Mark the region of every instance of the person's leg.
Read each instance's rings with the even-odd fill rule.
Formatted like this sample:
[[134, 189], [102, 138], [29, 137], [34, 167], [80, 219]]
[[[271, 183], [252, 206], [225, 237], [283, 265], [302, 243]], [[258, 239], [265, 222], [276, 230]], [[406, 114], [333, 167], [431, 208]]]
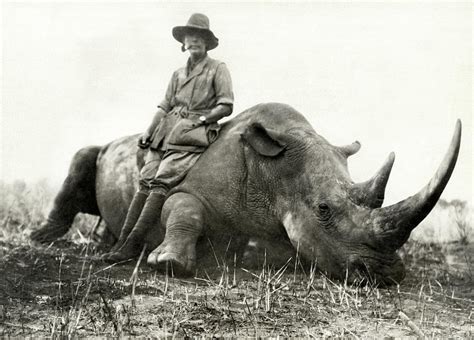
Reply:
[[119, 238], [112, 248], [106, 254], [102, 255], [102, 259], [106, 260], [114, 253], [124, 244], [133, 228], [138, 220], [146, 201], [149, 194], [149, 189], [143, 188], [136, 192], [129, 207], [126, 218], [121, 231]]
[[125, 241], [119, 249], [108, 256], [107, 261], [112, 262], [118, 262], [134, 258], [139, 255], [143, 247], [145, 238], [148, 232], [152, 228], [158, 228], [161, 214], [161, 209], [165, 200], [166, 196], [163, 191], [157, 190], [152, 190], [146, 199], [145, 203], [137, 220]]
[[161, 162], [155, 177], [151, 184], [152, 189], [144, 205], [139, 218], [124, 243], [115, 253], [108, 257], [109, 261], [117, 262], [132, 258], [139, 254], [145, 237], [151, 228], [160, 228], [161, 209], [165, 201], [169, 189], [180, 183], [200, 156], [200, 154], [188, 152], [174, 152], [165, 154]]
[[145, 164], [140, 172], [139, 189], [135, 194], [129, 207], [125, 221], [120, 234], [119, 238], [112, 248], [105, 254], [101, 258], [104, 260], [110, 262], [116, 262], [112, 254], [116, 253], [123, 245], [126, 241], [129, 235], [135, 226], [141, 214], [142, 210], [149, 195], [150, 191], [149, 189], [154, 178], [158, 170], [163, 153], [160, 151], [149, 149], [145, 158]]
[[201, 153], [188, 152], [182, 151], [174, 151], [172, 152], [168, 151], [164, 156], [154, 179], [151, 183], [151, 188], [161, 188], [167, 192], [179, 184], [184, 179], [201, 155]]

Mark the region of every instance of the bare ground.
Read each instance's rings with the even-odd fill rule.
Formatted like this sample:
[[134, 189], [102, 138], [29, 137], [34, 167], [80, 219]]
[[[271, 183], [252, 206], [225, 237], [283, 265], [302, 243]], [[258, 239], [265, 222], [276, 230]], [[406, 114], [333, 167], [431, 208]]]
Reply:
[[157, 272], [145, 264], [136, 267], [134, 262], [118, 266], [111, 266], [92, 259], [99, 251], [94, 244], [80, 244], [62, 240], [46, 248], [23, 241], [0, 241], [0, 336], [120, 336], [133, 335], [150, 337], [183, 336], [275, 337], [282, 336], [326, 337], [341, 336], [352, 338], [422, 336], [440, 338], [472, 338], [474, 334], [474, 245], [455, 243], [432, 245], [410, 242], [404, 246], [401, 254], [407, 266], [407, 276], [401, 285], [387, 288], [348, 285], [343, 282], [333, 282], [320, 273], [289, 264], [280, 268], [262, 265], [260, 269], [247, 269], [220, 261], [211, 268], [198, 270], [194, 278], [181, 280]]

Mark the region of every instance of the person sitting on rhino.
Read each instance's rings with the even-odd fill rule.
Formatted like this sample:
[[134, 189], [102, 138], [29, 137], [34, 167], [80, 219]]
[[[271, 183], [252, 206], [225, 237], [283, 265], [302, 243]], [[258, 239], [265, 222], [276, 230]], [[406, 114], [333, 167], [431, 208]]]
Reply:
[[148, 128], [139, 139], [139, 146], [148, 148], [144, 165], [140, 172], [139, 187], [132, 200], [119, 239], [110, 251], [101, 258], [108, 262], [119, 262], [136, 257], [142, 249], [148, 231], [159, 226], [162, 206], [170, 189], [180, 183], [208, 146], [218, 138], [220, 127], [217, 121], [232, 113], [234, 99], [230, 74], [224, 63], [210, 58], [206, 52], [218, 47], [218, 40], [209, 28], [209, 18], [203, 14], [195, 13], [190, 18], [185, 26], [174, 27], [172, 31], [173, 37], [180, 42], [182, 51], [189, 51], [190, 56], [185, 67], [181, 68], [174, 72], [168, 86], [164, 100], [158, 105], [158, 110]]

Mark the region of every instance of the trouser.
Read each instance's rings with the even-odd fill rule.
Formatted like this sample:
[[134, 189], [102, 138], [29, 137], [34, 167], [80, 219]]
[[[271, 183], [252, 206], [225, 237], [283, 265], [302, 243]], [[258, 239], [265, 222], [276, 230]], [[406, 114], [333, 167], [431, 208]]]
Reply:
[[139, 184], [141, 189], [146, 189], [155, 191], [159, 191], [165, 194], [172, 188], [179, 184], [185, 177], [189, 171], [200, 157], [201, 153], [190, 152], [186, 151], [165, 151], [149, 149], [145, 158], [145, 164], [140, 172]]

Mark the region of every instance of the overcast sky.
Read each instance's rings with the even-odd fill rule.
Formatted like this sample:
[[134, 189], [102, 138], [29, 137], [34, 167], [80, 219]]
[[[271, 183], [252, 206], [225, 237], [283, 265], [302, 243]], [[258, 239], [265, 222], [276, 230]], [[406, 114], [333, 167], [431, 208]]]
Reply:
[[463, 135], [460, 158], [443, 198], [473, 200], [472, 62], [472, 8], [470, 4], [394, 3], [241, 3], [93, 2], [3, 2], [2, 27], [3, 42], [2, 53], [1, 177], [7, 181], [19, 178], [34, 180], [46, 177], [59, 184], [64, 178], [71, 158], [76, 150], [86, 145], [106, 143], [121, 136], [141, 132], [147, 127], [164, 92], [173, 71], [184, 64], [187, 58], [171, 35], [172, 27], [185, 24], [192, 12], [202, 12], [209, 16], [212, 30], [220, 40], [219, 48], [210, 52], [211, 57], [225, 61], [233, 78], [235, 97], [234, 115], [260, 102], [281, 102], [289, 104], [305, 115], [317, 131], [333, 144], [340, 145], [359, 140], [362, 144], [361, 151], [349, 159], [349, 169], [354, 181], [366, 181], [378, 169], [391, 151], [396, 152], [396, 160], [387, 189], [386, 203], [393, 203], [414, 193], [427, 183], [436, 170], [449, 144], [457, 117], [463, 121]]

